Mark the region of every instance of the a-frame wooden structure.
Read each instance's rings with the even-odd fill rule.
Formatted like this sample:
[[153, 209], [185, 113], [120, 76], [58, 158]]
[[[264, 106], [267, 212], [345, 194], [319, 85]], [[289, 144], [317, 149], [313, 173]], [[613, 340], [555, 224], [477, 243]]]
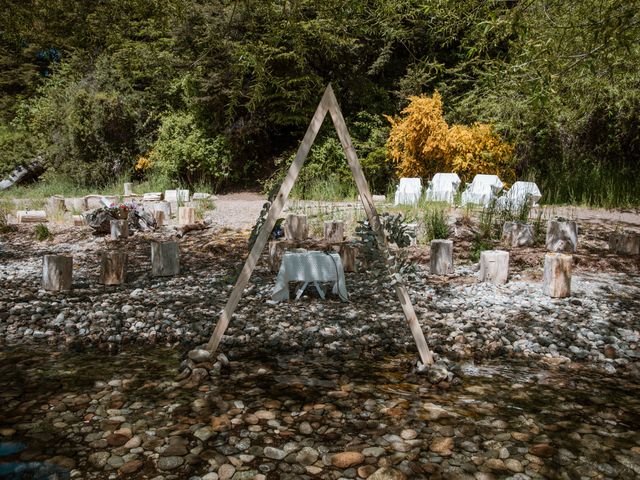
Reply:
[[369, 221], [390, 274], [390, 278], [394, 278], [394, 286], [405, 316], [417, 346], [420, 357], [423, 364], [432, 364], [433, 360], [409, 296], [396, 267], [394, 259], [389, 252], [387, 238], [374, 205], [368, 184], [363, 173], [335, 95], [329, 83], [316, 110], [300, 146], [277, 195], [271, 205], [266, 218], [224, 309], [221, 314], [215, 329], [207, 345], [207, 349], [213, 353], [217, 350], [219, 344], [253, 271], [304, 163], [317, 134], [328, 112], [333, 121], [353, 175]]

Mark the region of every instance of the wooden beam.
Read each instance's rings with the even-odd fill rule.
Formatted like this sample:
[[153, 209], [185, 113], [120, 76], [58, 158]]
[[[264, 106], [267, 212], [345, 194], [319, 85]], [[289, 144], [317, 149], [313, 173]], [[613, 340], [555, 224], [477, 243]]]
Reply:
[[212, 353], [216, 351], [223, 335], [248, 283], [250, 277], [275, 225], [276, 221], [282, 210], [290, 192], [296, 180], [318, 132], [328, 111], [329, 97], [332, 92], [327, 88], [316, 110], [289, 170], [270, 208], [265, 221], [247, 258], [225, 307], [220, 316], [215, 329], [206, 347]]
[[416, 343], [421, 360], [423, 364], [433, 364], [433, 358], [428, 346], [406, 288], [399, 275], [395, 261], [389, 252], [387, 239], [372, 198], [370, 190], [351, 140], [346, 124], [330, 84], [327, 88], [330, 96], [329, 111], [345, 153], [363, 203], [364, 208], [384, 259], [390, 276], [395, 279], [394, 287], [404, 314]]

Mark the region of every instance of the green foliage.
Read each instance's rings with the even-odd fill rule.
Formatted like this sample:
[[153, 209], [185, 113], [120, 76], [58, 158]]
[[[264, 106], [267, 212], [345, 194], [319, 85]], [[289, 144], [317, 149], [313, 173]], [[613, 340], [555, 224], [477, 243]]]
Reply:
[[164, 116], [159, 131], [158, 138], [149, 157], [152, 164], [151, 168], [167, 179], [180, 178], [192, 186], [196, 181], [209, 180], [219, 183], [225, 180], [230, 174], [230, 151], [226, 140], [221, 134], [213, 138], [208, 136], [203, 128], [199, 126], [192, 113], [176, 112]]
[[447, 239], [450, 233], [446, 215], [445, 209], [440, 207], [434, 206], [436, 207], [426, 208], [423, 215], [423, 222], [426, 234], [426, 241], [429, 242], [435, 239]]
[[[412, 235], [408, 229], [404, 218], [402, 214], [392, 214], [385, 212], [379, 215], [379, 219], [387, 236], [388, 241], [395, 244], [399, 247], [408, 247], [411, 243]], [[371, 227], [368, 220], [358, 222], [355, 234], [366, 247], [371, 250], [377, 249], [378, 245], [377, 240]]]
[[41, 223], [35, 226], [34, 233], [35, 237], [37, 241], [44, 241], [53, 238], [53, 234], [50, 231], [47, 226]]
[[479, 235], [475, 235], [472, 242], [471, 247], [469, 259], [473, 262], [478, 262], [480, 259], [480, 255], [482, 251], [489, 250], [493, 248], [492, 244], [485, 239]]
[[[581, 202], [608, 206], [640, 203], [640, 178], [637, 161], [640, 156], [640, 71], [640, 0], [586, 0], [581, 2], [472, 0], [280, 1], [111, 0], [107, 2], [8, 0], [4, 6], [0, 40], [0, 175], [40, 154], [50, 166], [50, 172], [70, 177], [79, 187], [105, 185], [116, 175], [132, 176], [135, 160], [150, 153], [168, 117], [186, 115], [193, 119], [194, 131], [181, 133], [198, 142], [188, 148], [193, 160], [177, 164], [179, 181], [190, 182], [204, 175], [216, 186], [254, 184], [288, 163], [327, 83], [332, 83], [350, 127], [354, 143], [373, 192], [384, 193], [392, 178], [384, 147], [388, 131], [381, 114], [398, 115], [410, 96], [442, 94], [447, 124], [490, 123], [515, 149], [516, 173], [538, 182], [548, 202]], [[337, 141], [326, 129], [319, 137], [308, 173], [303, 173], [302, 196], [312, 191], [346, 195], [352, 182]], [[213, 173], [201, 153], [211, 148], [234, 175]], [[464, 162], [468, 151], [459, 147], [457, 157]], [[170, 167], [176, 160], [161, 159]]]

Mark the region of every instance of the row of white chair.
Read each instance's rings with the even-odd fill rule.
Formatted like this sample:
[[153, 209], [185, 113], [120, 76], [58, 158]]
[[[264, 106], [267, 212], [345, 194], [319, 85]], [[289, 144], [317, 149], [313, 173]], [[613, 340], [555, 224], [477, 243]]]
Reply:
[[[486, 206], [490, 204], [492, 200], [496, 199], [497, 206], [501, 208], [518, 209], [528, 202], [534, 207], [542, 195], [537, 185], [532, 182], [517, 181], [507, 192], [499, 196], [505, 186], [498, 176], [494, 175], [478, 174], [461, 194], [461, 205], [472, 204]], [[460, 179], [456, 173], [437, 173], [429, 183], [425, 195], [427, 201], [454, 203], [455, 197], [461, 183]], [[423, 192], [422, 182], [420, 178], [401, 178], [395, 194], [394, 205], [416, 205], [422, 197]]]

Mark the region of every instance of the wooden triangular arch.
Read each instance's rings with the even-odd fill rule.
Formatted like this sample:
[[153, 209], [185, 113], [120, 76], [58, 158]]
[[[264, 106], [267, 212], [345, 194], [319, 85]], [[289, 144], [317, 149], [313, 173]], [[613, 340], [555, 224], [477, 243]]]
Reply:
[[329, 84], [317, 108], [294, 159], [276, 197], [273, 201], [264, 222], [224, 309], [221, 314], [215, 329], [207, 345], [207, 349], [212, 353], [216, 351], [253, 271], [304, 163], [317, 134], [329, 111], [353, 175], [369, 221], [390, 274], [395, 279], [394, 286], [405, 316], [417, 346], [420, 357], [423, 364], [432, 364], [433, 360], [409, 296], [396, 267], [394, 258], [389, 254], [387, 238], [374, 205], [368, 184], [363, 173], [331, 84]]

